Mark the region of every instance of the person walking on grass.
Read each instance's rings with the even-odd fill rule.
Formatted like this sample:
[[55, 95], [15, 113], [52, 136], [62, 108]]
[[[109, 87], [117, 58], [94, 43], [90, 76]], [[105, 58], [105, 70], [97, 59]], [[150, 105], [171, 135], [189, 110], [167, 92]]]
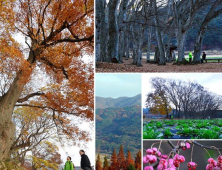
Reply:
[[81, 164], [80, 162], [81, 168], [83, 170], [92, 170], [90, 161], [87, 155], [85, 155], [85, 151], [84, 150], [80, 150], [79, 153], [81, 156]]
[[193, 55], [191, 51], [189, 53], [189, 63], [193, 62], [192, 61], [192, 59]]
[[71, 157], [69, 156], [68, 155], [67, 160], [65, 164], [64, 170], [74, 170], [74, 165], [71, 160]]

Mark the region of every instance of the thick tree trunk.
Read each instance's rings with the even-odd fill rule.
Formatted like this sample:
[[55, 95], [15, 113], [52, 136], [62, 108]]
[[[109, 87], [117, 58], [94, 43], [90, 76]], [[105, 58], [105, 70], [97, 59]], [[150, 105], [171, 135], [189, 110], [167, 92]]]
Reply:
[[96, 56], [96, 61], [101, 61], [100, 51], [100, 47], [101, 41], [100, 43], [101, 33], [101, 25], [102, 19], [106, 19], [105, 18], [101, 18], [101, 14], [104, 9], [102, 9], [103, 5], [102, 7], [102, 0], [97, 0], [96, 3], [96, 52], [95, 50]]
[[161, 32], [159, 26], [160, 26], [159, 21], [157, 14], [157, 5], [156, 0], [154, 0], [154, 11], [155, 13], [154, 20], [156, 28], [156, 33], [158, 46], [160, 57], [159, 55], [159, 60], [158, 64], [160, 65], [164, 65], [166, 64], [165, 61], [165, 56], [163, 43], [162, 38]]
[[[9, 90], [0, 98], [0, 118], [1, 116], [0, 123], [0, 161], [4, 160], [10, 157], [10, 154], [9, 156], [11, 146], [14, 140], [15, 130], [15, 126], [12, 121], [12, 116], [15, 105], [19, 98], [23, 90], [23, 88], [26, 84], [31, 74], [31, 71], [26, 71], [23, 69], [18, 72], [13, 82], [10, 86]], [[30, 51], [28, 61], [33, 63], [34, 59], [33, 52], [31, 52]]]
[[118, 0], [111, 0], [113, 1], [109, 1], [108, 8], [109, 6], [109, 16], [108, 14], [109, 21], [109, 35], [108, 46], [107, 53], [108, 51], [108, 56], [112, 62], [117, 63], [119, 63], [118, 49], [119, 39], [119, 32], [117, 20], [116, 9], [118, 2]]
[[129, 58], [129, 33], [127, 32], [125, 32], [125, 53], [124, 53], [125, 55], [125, 59], [128, 60]]
[[126, 15], [127, 5], [129, 0], [122, 0], [120, 4], [118, 17], [118, 21], [119, 35], [119, 49], [118, 47], [119, 55], [119, 59], [120, 61], [118, 62], [122, 63], [123, 61], [122, 59], [124, 55], [125, 50], [124, 49], [125, 47], [124, 46], [125, 36], [124, 38], [125, 32], [125, 28], [126, 24], [124, 24], [124, 20], [126, 20]]
[[200, 31], [197, 37], [194, 48], [194, 57], [193, 62], [198, 63], [200, 63], [201, 59], [200, 55], [201, 57], [201, 52], [203, 40], [204, 31]]
[[178, 52], [178, 62], [180, 62], [184, 61], [185, 58], [184, 53], [184, 47], [186, 39], [187, 32], [186, 31], [184, 32], [181, 31], [181, 29], [178, 30], [177, 38]]
[[142, 49], [143, 35], [143, 31], [142, 24], [134, 24], [133, 29], [133, 49], [134, 57], [133, 64], [138, 66], [142, 66]]
[[15, 105], [26, 83], [26, 81], [22, 79], [24, 73], [21, 70], [21, 73], [20, 71], [12, 84], [11, 84], [10, 88], [6, 94], [1, 98], [0, 105], [0, 112], [1, 116], [0, 123], [0, 144], [1, 142], [0, 149], [0, 161], [9, 157], [9, 152], [14, 139], [15, 127], [15, 126], [12, 121], [12, 116]]
[[100, 36], [101, 34], [100, 41], [100, 56], [102, 61], [110, 62], [110, 60], [108, 56], [107, 55], [107, 45], [108, 37], [109, 35], [107, 34], [109, 26], [108, 23], [108, 6], [106, 9], [106, 0], [102, 0], [102, 8], [103, 10], [101, 12], [101, 27], [102, 29], [100, 31]]
[[149, 27], [148, 30], [148, 36], [147, 49], [147, 63], [151, 62], [150, 61], [151, 51], [151, 45], [152, 31], [152, 27]]
[[221, 2], [222, 1], [218, 0], [216, 1], [215, 1], [208, 13], [201, 25], [200, 29], [197, 36], [194, 48], [194, 61], [195, 63], [199, 63], [201, 59], [200, 56], [201, 56], [201, 52], [203, 40], [205, 32], [206, 27], [211, 20], [215, 18], [222, 13], [222, 10], [215, 11], [215, 10]]
[[121, 30], [119, 33], [119, 42], [118, 47], [119, 55], [118, 53], [119, 59], [119, 63], [123, 63], [124, 48], [124, 40], [125, 42], [124, 37], [124, 32]]

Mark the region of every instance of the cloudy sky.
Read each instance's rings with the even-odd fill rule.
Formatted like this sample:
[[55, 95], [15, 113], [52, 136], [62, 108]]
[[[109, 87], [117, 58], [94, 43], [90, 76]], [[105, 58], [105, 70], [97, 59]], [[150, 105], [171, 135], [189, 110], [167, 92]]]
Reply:
[[96, 96], [103, 97], [109, 97], [113, 98], [124, 97], [131, 97], [141, 94], [141, 75], [139, 74], [109, 74], [99, 73], [101, 74], [96, 74], [95, 79], [95, 92]]
[[149, 73], [145, 74], [142, 74], [142, 104], [144, 108], [145, 106], [146, 93], [147, 94], [154, 89], [151, 89], [150, 78], [155, 77], [160, 77], [174, 79], [179, 79], [185, 81], [192, 81], [200, 84], [210, 91], [220, 95], [222, 95], [222, 89], [221, 91], [222, 83], [222, 73]]
[[79, 154], [79, 150], [82, 149], [84, 150], [86, 154], [89, 158], [91, 163], [91, 165], [95, 165], [95, 135], [94, 126], [94, 122], [88, 122], [83, 120], [83, 119], [78, 118], [75, 120], [72, 121], [74, 122], [79, 121], [79, 124], [81, 124], [80, 129], [84, 130], [90, 133], [92, 135], [90, 135], [92, 140], [88, 142], [81, 142], [81, 146], [74, 146], [65, 144], [65, 146], [62, 146], [58, 144], [60, 153], [61, 154], [61, 158], [63, 162], [64, 163], [65, 163], [67, 156], [71, 156], [73, 162], [75, 166], [80, 166], [80, 162], [81, 158]]

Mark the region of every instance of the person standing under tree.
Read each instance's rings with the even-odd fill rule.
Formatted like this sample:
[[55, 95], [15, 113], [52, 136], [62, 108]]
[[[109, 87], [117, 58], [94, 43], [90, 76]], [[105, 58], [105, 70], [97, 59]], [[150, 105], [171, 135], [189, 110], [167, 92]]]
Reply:
[[80, 162], [81, 168], [83, 170], [92, 170], [90, 161], [87, 155], [85, 155], [85, 151], [84, 150], [80, 150], [79, 152], [81, 156], [81, 164]]
[[191, 51], [189, 53], [189, 63], [193, 62], [192, 61], [192, 57], [193, 55]]
[[71, 157], [69, 156], [68, 155], [67, 160], [65, 164], [64, 170], [74, 170], [74, 165], [71, 160]]
[[207, 53], [203, 52], [201, 63], [203, 63], [206, 58], [206, 54]]

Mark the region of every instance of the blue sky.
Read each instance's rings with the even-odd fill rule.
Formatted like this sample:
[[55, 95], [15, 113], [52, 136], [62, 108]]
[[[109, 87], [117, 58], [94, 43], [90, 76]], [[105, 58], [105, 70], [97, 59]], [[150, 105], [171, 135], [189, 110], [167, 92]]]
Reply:
[[174, 79], [179, 79], [185, 81], [192, 81], [200, 84], [206, 88], [208, 90], [219, 95], [222, 95], [222, 89], [221, 91], [222, 83], [222, 73], [151, 73], [147, 74], [143, 74], [142, 77], [142, 102], [144, 108], [145, 106], [146, 95], [153, 90], [151, 87], [150, 82], [150, 78], [155, 77], [160, 77]]
[[98, 73], [95, 77], [95, 92], [96, 96], [103, 97], [110, 97], [114, 98], [123, 97], [132, 97], [136, 95], [141, 94], [141, 74], [123, 74], [117, 73], [119, 74]]

